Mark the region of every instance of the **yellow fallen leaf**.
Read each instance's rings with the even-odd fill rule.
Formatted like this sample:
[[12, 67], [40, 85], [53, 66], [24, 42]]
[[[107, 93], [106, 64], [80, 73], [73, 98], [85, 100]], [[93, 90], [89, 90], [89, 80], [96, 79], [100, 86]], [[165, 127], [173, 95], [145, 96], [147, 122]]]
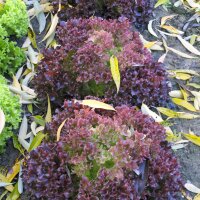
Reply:
[[151, 49], [151, 47], [155, 45], [157, 41], [151, 41], [153, 42], [148, 42], [145, 44], [144, 45], [145, 48]]
[[55, 30], [57, 26], [59, 19], [58, 14], [56, 13], [53, 18], [51, 24], [51, 28], [50, 26], [49, 30], [41, 42], [42, 42], [49, 38], [51, 35]]
[[154, 7], [155, 8], [159, 7], [158, 6], [167, 4], [171, 1], [167, 0], [158, 0]]
[[195, 47], [185, 40], [180, 36], [178, 35], [177, 37], [179, 40], [183, 45], [186, 49], [192, 53], [197, 55], [200, 56], [200, 51], [198, 51]]
[[188, 74], [182, 73], [176, 73], [175, 79], [176, 77], [176, 79], [185, 80], [189, 80], [192, 76]]
[[110, 64], [112, 76], [117, 88], [117, 93], [119, 92], [120, 84], [121, 79], [120, 74], [118, 62], [118, 60], [116, 56], [111, 56], [110, 60]]
[[194, 101], [194, 107], [197, 109], [195, 110], [200, 110], [200, 92], [194, 91], [190, 91], [195, 98]]
[[3, 110], [2, 111], [0, 107], [0, 134], [1, 134], [5, 126], [5, 122], [6, 122], [5, 116]]
[[187, 83], [187, 86], [190, 86], [196, 88], [196, 89], [200, 89], [200, 84], [192, 83]]
[[15, 164], [10, 171], [10, 173], [9, 171], [6, 177], [9, 182], [11, 182], [19, 172], [20, 170], [20, 162], [19, 162], [15, 163]]
[[48, 123], [52, 121], [52, 115], [51, 108], [51, 104], [50, 100], [49, 95], [47, 95], [48, 103], [47, 114], [46, 112], [45, 122]]
[[190, 44], [193, 45], [194, 45], [197, 38], [197, 35], [192, 35], [190, 39]]
[[[8, 179], [2, 174], [0, 174], [0, 182], [2, 182], [9, 183]], [[12, 185], [9, 185], [5, 187], [8, 191], [12, 192], [14, 188]]]
[[17, 77], [13, 75], [13, 79], [12, 86], [20, 90], [21, 90], [21, 86], [17, 78], [15, 78]]
[[177, 112], [170, 109], [161, 107], [157, 107], [157, 110], [161, 113], [171, 118], [176, 118], [187, 119], [191, 119], [200, 118], [200, 115], [197, 115], [184, 112]]
[[149, 41], [145, 40], [143, 36], [140, 34], [140, 39], [142, 40], [144, 47], [145, 47], [152, 50], [157, 50], [161, 51], [164, 50], [162, 46], [161, 48], [162, 42], [154, 41]]
[[194, 106], [197, 111], [199, 111], [200, 107], [199, 106], [198, 98], [195, 97], [194, 102]]
[[196, 76], [200, 76], [199, 73], [193, 70], [183, 69], [179, 69], [177, 70], [168, 70], [169, 72], [180, 73], [184, 73], [194, 75]]
[[161, 28], [162, 28], [173, 34], [183, 34], [185, 33], [181, 31], [172, 26], [164, 25], [162, 25]]
[[60, 139], [60, 137], [61, 131], [67, 119], [65, 119], [61, 124], [58, 129], [57, 132], [57, 141], [61, 140]]
[[193, 200], [200, 200], [200, 193], [196, 195]]
[[31, 27], [29, 27], [28, 32], [28, 37], [30, 40], [33, 46], [33, 47], [37, 49], [38, 48], [37, 45], [36, 39], [36, 35], [34, 31]]
[[190, 141], [195, 144], [199, 146], [200, 146], [200, 137], [196, 135], [191, 134], [187, 134], [183, 133], [183, 136]]
[[187, 92], [184, 88], [180, 87], [181, 92], [183, 96], [183, 98], [186, 102], [188, 100], [188, 96], [189, 96]]
[[154, 30], [153, 31], [152, 25], [154, 20], [150, 20], [148, 24], [148, 30], [153, 36], [158, 37]]
[[161, 26], [163, 26], [166, 22], [167, 21], [175, 17], [176, 16], [178, 15], [173, 14], [175, 15], [171, 15], [167, 16], [161, 18]]
[[115, 108], [114, 110], [113, 106], [107, 104], [96, 100], [84, 100], [80, 101], [76, 100], [75, 102], [77, 102], [83, 105], [88, 106], [93, 108], [102, 109], [115, 111]]
[[172, 101], [176, 104], [185, 108], [191, 111], [196, 112], [196, 110], [194, 106], [188, 102], [184, 100], [176, 98], [172, 98]]

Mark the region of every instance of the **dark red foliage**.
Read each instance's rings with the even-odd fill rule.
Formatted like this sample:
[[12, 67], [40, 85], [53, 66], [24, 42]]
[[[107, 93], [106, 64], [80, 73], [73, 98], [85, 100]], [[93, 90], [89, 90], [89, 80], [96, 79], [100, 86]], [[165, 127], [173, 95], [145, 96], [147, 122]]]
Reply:
[[[159, 106], [166, 103], [168, 99], [168, 91], [169, 89], [167, 84], [166, 73], [162, 65], [154, 62], [149, 51], [144, 47], [137, 32], [132, 32], [130, 24], [128, 20], [123, 20], [120, 22], [116, 20], [103, 20], [99, 18], [92, 19], [77, 19], [71, 20], [66, 23], [62, 22], [57, 31], [57, 36], [60, 46], [55, 49], [49, 49], [44, 51], [44, 58], [39, 65], [37, 73], [33, 85], [38, 93], [38, 97], [43, 101], [46, 97], [46, 93], [48, 93], [53, 104], [61, 106], [65, 99], [83, 99], [87, 96], [94, 96], [108, 99], [108, 102], [116, 106], [125, 104], [141, 106], [142, 101], [149, 105]], [[118, 58], [121, 76], [121, 85], [118, 95], [111, 73], [109, 61], [112, 54]]]
[[[55, 138], [57, 130], [60, 124], [67, 118], [66, 122], [62, 130], [59, 144], [44, 144], [32, 152], [26, 163], [24, 171], [24, 180], [27, 186], [28, 191], [35, 196], [47, 198], [49, 194], [55, 193], [55, 199], [71, 199], [88, 200], [92, 199], [109, 200], [117, 199], [134, 200], [163, 200], [176, 198], [176, 194], [181, 188], [181, 182], [177, 160], [172, 154], [171, 149], [165, 141], [165, 129], [160, 125], [147, 116], [138, 111], [133, 107], [122, 106], [116, 108], [116, 112], [107, 111], [104, 115], [98, 114], [89, 108], [83, 108], [77, 104], [66, 102], [64, 106], [66, 109], [54, 116], [53, 121], [49, 126], [47, 132]], [[59, 197], [56, 190], [59, 190]]]
[[[95, 0], [62, 0], [62, 7], [61, 11], [59, 15], [62, 20], [66, 20], [74, 18], [88, 18], [92, 16], [96, 16], [105, 18], [106, 19], [116, 19], [120, 17], [126, 17], [138, 27], [142, 26], [147, 23], [148, 20], [152, 13], [152, 6], [149, 0]], [[52, 3], [53, 4], [56, 11], [58, 10], [58, 6], [59, 0], [53, 0]]]
[[25, 187], [30, 194], [31, 195], [30, 199], [44, 199], [53, 200], [57, 199], [61, 200], [63, 199], [67, 199], [73, 195], [74, 190], [74, 186], [71, 179], [67, 171], [67, 164], [69, 157], [67, 153], [63, 149], [61, 144], [53, 144], [44, 144], [40, 146], [35, 150], [31, 152], [26, 162], [26, 166], [23, 167], [23, 178]]

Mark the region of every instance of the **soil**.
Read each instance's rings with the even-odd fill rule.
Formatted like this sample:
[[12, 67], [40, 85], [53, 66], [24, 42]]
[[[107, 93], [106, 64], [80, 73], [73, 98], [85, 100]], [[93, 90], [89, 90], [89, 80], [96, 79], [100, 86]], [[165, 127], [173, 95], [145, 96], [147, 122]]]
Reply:
[[[180, 169], [182, 174], [183, 182], [185, 183], [189, 181], [196, 186], [200, 188], [200, 174], [199, 170], [200, 162], [200, 147], [197, 146], [191, 143], [187, 147], [180, 149], [175, 152], [180, 164]], [[177, 55], [172, 52], [169, 52], [164, 62], [166, 69], [172, 70], [179, 69], [190, 69], [195, 71], [200, 72], [200, 59], [186, 59]], [[177, 14], [177, 17], [170, 21], [170, 24], [179, 29], [182, 30], [187, 21], [194, 13], [188, 12], [182, 7], [178, 8], [180, 9], [174, 8], [168, 9], [167, 13], [162, 7], [158, 7], [154, 12], [154, 19], [157, 19], [158, 25], [161, 17], [166, 16], [172, 14]], [[188, 120], [184, 120], [179, 119], [175, 120], [171, 120], [174, 124], [173, 128], [172, 126], [173, 131], [179, 132], [188, 133], [189, 129], [195, 133], [195, 134], [200, 135], [200, 130], [199, 126], [200, 122], [200, 119]], [[167, 37], [167, 45], [180, 51], [190, 54], [182, 45], [176, 38], [171, 37]], [[198, 34], [199, 36], [200, 31], [200, 27], [194, 28], [192, 26], [192, 22], [183, 36], [184, 37], [194, 34]], [[155, 41], [156, 39], [155, 37], [150, 35], [149, 31], [145, 31], [143, 36], [150, 41]], [[157, 52], [152, 52], [156, 60], [162, 55], [164, 54], [162, 50], [161, 52], [155, 51]], [[177, 84], [175, 80], [171, 79], [170, 81], [174, 90], [177, 88]], [[200, 84], [200, 79], [196, 77], [193, 81]], [[199, 49], [200, 45], [200, 41], [194, 45]]]
[[[191, 143], [187, 147], [180, 149], [175, 152], [180, 164], [180, 168], [182, 175], [184, 183], [188, 180], [195, 185], [200, 188], [200, 174], [199, 170], [200, 162], [200, 147], [197, 146]], [[170, 7], [167, 13], [162, 7], [158, 7], [158, 8], [154, 10], [154, 15], [153, 19], [156, 19], [155, 24], [159, 25], [160, 19], [161, 17], [172, 14], [177, 14], [177, 17], [170, 21], [171, 25], [173, 25], [181, 31], [187, 20], [194, 14], [186, 11], [183, 7], [177, 8]], [[169, 52], [165, 60], [165, 65], [166, 69], [191, 69], [200, 72], [200, 59], [186, 59], [181, 57], [177, 55], [172, 52]], [[171, 121], [174, 123], [173, 130], [176, 130], [176, 132], [183, 132], [188, 133], [189, 129], [193, 131], [195, 134], [200, 135], [199, 127], [200, 119], [190, 120], [183, 120], [179, 119]], [[0, 165], [8, 169], [12, 167], [15, 162], [16, 158], [19, 156], [19, 152], [13, 148], [13, 144], [10, 140], [7, 145], [6, 152], [2, 155], [0, 155]], [[167, 37], [167, 44], [171, 47], [186, 53], [189, 53], [181, 44], [176, 38], [171, 37]], [[200, 34], [200, 27], [194, 28], [190, 26], [185, 33], [183, 37], [194, 34], [193, 33]], [[150, 41], [154, 41], [157, 39], [150, 34], [146, 29], [142, 34], [144, 38]], [[156, 61], [162, 55], [164, 54], [164, 51], [152, 51]], [[177, 88], [177, 84], [174, 79], [170, 80], [172, 87]], [[38, 25], [34, 22], [33, 24], [34, 30], [37, 30], [38, 30]], [[41, 41], [42, 35], [40, 35], [36, 40]], [[200, 42], [195, 44], [198, 49], [199, 48]], [[200, 82], [199, 78], [195, 80], [196, 83]], [[40, 42], [40, 48], [45, 46]], [[23, 195], [22, 199], [29, 199]], [[0, 196], [3, 191], [0, 187]], [[36, 35], [38, 35], [37, 31], [36, 31]], [[182, 199], [182, 197], [179, 198]]]

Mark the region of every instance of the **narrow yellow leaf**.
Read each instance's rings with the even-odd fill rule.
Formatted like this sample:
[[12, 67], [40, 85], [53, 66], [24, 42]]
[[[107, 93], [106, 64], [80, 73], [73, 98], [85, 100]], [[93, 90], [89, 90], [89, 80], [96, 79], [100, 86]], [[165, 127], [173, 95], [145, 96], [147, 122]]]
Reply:
[[172, 101], [176, 104], [185, 108], [191, 111], [196, 112], [196, 110], [194, 106], [188, 102], [184, 100], [176, 98], [172, 98]]
[[12, 86], [20, 90], [21, 90], [21, 86], [17, 78], [15, 78], [17, 77], [13, 75], [13, 81]]
[[5, 116], [3, 110], [2, 111], [0, 107], [0, 134], [1, 134], [5, 126], [5, 122], [6, 122]]
[[9, 182], [11, 182], [19, 172], [20, 170], [20, 162], [19, 162], [15, 163], [15, 164], [10, 171], [10, 173], [9, 171], [6, 177]]
[[180, 87], [181, 92], [183, 96], [183, 98], [186, 102], [188, 100], [188, 96], [189, 96], [185, 89]]
[[176, 118], [187, 119], [191, 119], [200, 118], [200, 115], [197, 115], [184, 112], [177, 112], [167, 108], [161, 107], [157, 107], [157, 110], [161, 113], [171, 118]]
[[194, 75], [196, 76], [200, 76], [199, 73], [193, 70], [183, 69], [179, 69], [177, 70], [168, 70], [169, 72], [180, 73], [184, 73]]
[[148, 43], [144, 44], [144, 48], [145, 47], [149, 49], [151, 49], [151, 47], [155, 45], [157, 41], [153, 41], [151, 42], [146, 42]]
[[189, 86], [193, 87], [197, 89], [200, 89], [200, 84], [192, 83], [188, 83], [187, 86]]
[[196, 195], [193, 200], [200, 200], [200, 193]]
[[57, 132], [57, 141], [61, 140], [60, 139], [60, 137], [61, 131], [67, 119], [65, 119], [61, 124], [58, 129]]
[[193, 45], [194, 45], [197, 38], [197, 35], [192, 35], [190, 39], [190, 44]]
[[195, 47], [185, 40], [180, 36], [177, 36], [177, 37], [179, 40], [183, 45], [186, 49], [192, 53], [197, 55], [200, 56], [200, 51], [198, 51]]
[[46, 112], [45, 122], [48, 123], [52, 121], [52, 115], [51, 108], [51, 104], [50, 100], [49, 95], [47, 95], [48, 103], [47, 114]]
[[120, 74], [118, 62], [118, 60], [116, 56], [111, 56], [110, 60], [110, 64], [112, 76], [117, 88], [117, 93], [119, 92], [120, 84], [121, 79]]
[[194, 102], [194, 106], [197, 111], [199, 111], [200, 107], [199, 106], [198, 98], [196, 97], [195, 96]]
[[[0, 174], [0, 182], [2, 182], [9, 183], [8, 179], [2, 174]], [[12, 185], [9, 185], [5, 187], [8, 191], [12, 192], [14, 188]]]
[[37, 45], [36, 39], [36, 35], [34, 31], [30, 26], [28, 29], [28, 37], [30, 40], [33, 46], [33, 47], [37, 49], [38, 48]]
[[51, 24], [51, 28], [50, 26], [49, 30], [41, 42], [45, 41], [45, 40], [51, 36], [51, 35], [55, 30], [59, 20], [58, 15], [59, 14], [55, 14], [53, 18]]
[[156, 8], [161, 5], [164, 5], [169, 3], [169, 0], [158, 0], [154, 7], [155, 8]]
[[189, 80], [192, 76], [188, 74], [182, 73], [176, 73], [175, 79], [176, 77], [176, 79], [185, 80]]
[[178, 15], [173, 14], [175, 15], [171, 15], [167, 16], [161, 18], [161, 26], [163, 26], [166, 22], [167, 21], [175, 17], [176, 16]]
[[112, 106], [102, 102], [95, 100], [84, 100], [80, 101], [76, 101], [83, 105], [88, 106], [94, 108], [100, 109], [111, 110], [115, 111], [115, 110]]
[[161, 26], [161, 27], [171, 33], [176, 34], [183, 34], [185, 33], [181, 31], [172, 26], [164, 25]]

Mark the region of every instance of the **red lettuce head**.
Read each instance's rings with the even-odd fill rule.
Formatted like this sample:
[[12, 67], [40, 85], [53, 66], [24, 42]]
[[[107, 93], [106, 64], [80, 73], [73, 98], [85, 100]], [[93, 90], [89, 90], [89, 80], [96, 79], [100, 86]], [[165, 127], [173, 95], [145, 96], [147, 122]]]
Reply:
[[[120, 17], [124, 17], [128, 18], [131, 22], [133, 22], [135, 26], [140, 27], [145, 25], [148, 21], [152, 13], [152, 5], [150, 1], [151, 0], [78, 0], [80, 1], [74, 0], [62, 0], [61, 4], [62, 6], [61, 12], [59, 12], [59, 16], [62, 20], [66, 20], [74, 18], [88, 18], [94, 16], [101, 17], [107, 19], [116, 19]], [[57, 12], [59, 3], [59, 0], [52, 0], [52, 5], [53, 5], [56, 12]]]
[[[151, 54], [143, 45], [137, 32], [132, 32], [130, 24], [128, 20], [116, 21], [118, 20], [103, 20], [99, 18], [94, 18], [90, 19], [74, 19], [60, 25], [57, 31], [57, 36], [60, 46], [55, 49], [47, 49], [44, 53], [44, 58], [39, 65], [38, 70], [33, 82], [35, 89], [38, 93], [38, 97], [42, 100], [46, 97], [46, 93], [48, 93], [53, 105], [62, 105], [64, 99], [83, 99], [87, 96], [94, 96], [108, 99], [108, 102], [116, 106], [125, 104], [130, 105], [135, 105], [140, 106], [143, 101], [147, 104], [156, 106], [164, 104], [168, 101], [168, 92], [169, 88], [167, 82], [166, 73], [162, 65], [153, 61]], [[121, 77], [121, 85], [118, 93], [112, 77], [110, 66], [110, 58], [113, 54], [118, 58]]]
[[[47, 131], [51, 136], [50, 143], [44, 144], [31, 152], [29, 158], [27, 159], [23, 177], [28, 191], [38, 198], [46, 198], [51, 199], [51, 194], [57, 199], [100, 199], [104, 200], [111, 199], [149, 199], [162, 199], [175, 198], [177, 193], [181, 187], [181, 182], [177, 160], [172, 154], [170, 147], [165, 141], [165, 129], [160, 125], [147, 116], [138, 111], [133, 107], [122, 106], [116, 108], [116, 112], [110, 111], [102, 115], [89, 108], [83, 108], [76, 104], [70, 104], [66, 102], [64, 106], [65, 110], [54, 116], [53, 121], [48, 127]], [[61, 132], [60, 142], [53, 143], [58, 127], [66, 118], [66, 122]]]

